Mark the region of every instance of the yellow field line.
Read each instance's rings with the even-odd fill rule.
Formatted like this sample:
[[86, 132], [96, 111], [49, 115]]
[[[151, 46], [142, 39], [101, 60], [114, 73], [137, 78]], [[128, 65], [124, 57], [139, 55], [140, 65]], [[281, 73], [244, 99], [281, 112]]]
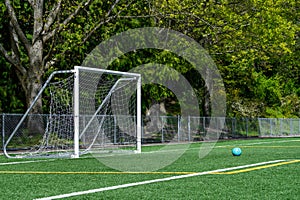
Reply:
[[249, 168], [238, 170], [226, 172], [213, 172], [210, 174], [236, 174], [246, 172], [257, 170], [273, 167], [283, 165], [295, 163], [300, 162], [300, 160], [293, 160], [289, 161], [283, 162], [273, 164], [265, 165], [262, 166]]
[[104, 174], [102, 175], [109, 174], [148, 174], [153, 174], [172, 175], [178, 175], [193, 174], [197, 172], [99, 172], [77, 171], [78, 172], [72, 171], [0, 171], [0, 174], [56, 174], [60, 175], [69, 174], [89, 174], [93, 175], [98, 174]]

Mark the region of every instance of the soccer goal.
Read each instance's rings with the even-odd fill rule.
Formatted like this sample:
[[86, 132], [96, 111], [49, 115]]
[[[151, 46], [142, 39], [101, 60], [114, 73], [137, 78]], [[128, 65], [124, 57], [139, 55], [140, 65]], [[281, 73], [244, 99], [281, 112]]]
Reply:
[[[141, 78], [140, 74], [108, 70], [84, 67], [75, 65], [74, 70], [58, 71], [52, 73], [39, 92], [32, 104], [10, 133], [6, 133], [4, 148], [4, 154], [8, 157], [72, 157], [77, 158], [81, 155], [91, 153], [128, 153], [132, 152], [137, 153], [141, 153]], [[49, 99], [46, 106], [49, 110], [49, 114], [30, 114], [38, 99]]]

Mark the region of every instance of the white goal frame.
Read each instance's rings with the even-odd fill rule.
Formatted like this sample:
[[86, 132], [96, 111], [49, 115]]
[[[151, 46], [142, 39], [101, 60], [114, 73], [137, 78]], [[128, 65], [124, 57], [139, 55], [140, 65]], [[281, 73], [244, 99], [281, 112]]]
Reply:
[[[34, 157], [32, 153], [24, 153], [20, 152], [20, 154], [13, 156], [8, 151], [8, 146], [13, 137], [17, 136], [19, 129], [22, 129], [22, 125], [25, 121], [34, 106], [54, 77], [58, 74], [74, 74], [73, 97], [73, 134], [73, 142], [74, 147], [69, 150], [71, 150], [68, 156], [74, 158], [79, 158], [81, 154], [84, 154], [80, 148], [80, 137], [83, 133], [80, 133], [80, 98], [80, 79], [80, 70], [99, 73], [100, 74], [104, 73], [114, 75], [121, 77], [115, 84], [117, 84], [120, 79], [124, 80], [129, 79], [133, 80], [136, 85], [135, 110], [135, 134], [134, 138], [135, 143], [134, 153], [141, 153], [142, 122], [141, 109], [141, 75], [136, 73], [125, 72], [109, 70], [106, 69], [92, 68], [81, 66], [74, 66], [74, 70], [69, 70], [55, 71], [51, 74], [42, 87], [35, 98], [30, 106], [15, 127], [9, 136], [4, 143], [3, 148], [4, 155], [9, 158], [15, 158]], [[96, 109], [94, 116], [96, 115], [99, 109], [94, 108]], [[66, 157], [64, 156], [58, 155], [57, 157]], [[109, 90], [114, 90], [114, 85], [111, 89]], [[89, 148], [87, 150], [83, 152], [88, 152]], [[108, 96], [112, 94], [109, 92]], [[109, 97], [107, 97], [102, 101], [106, 101], [105, 99]], [[102, 125], [100, 121], [100, 128]], [[44, 157], [42, 156], [36, 156], [39, 157]], [[49, 159], [50, 157], [45, 156]]]
[[[136, 73], [123, 72], [104, 69], [92, 68], [80, 66], [74, 66], [75, 74], [79, 74], [79, 70], [84, 69], [84, 70], [93, 71], [112, 74], [115, 75], [120, 75], [136, 77], [137, 79], [137, 87], [136, 85], [137, 91], [136, 104], [137, 108], [136, 125], [136, 148], [135, 153], [141, 153], [141, 149], [142, 125], [141, 120], [142, 122], [141, 109], [141, 75]], [[80, 150], [79, 146], [80, 136], [83, 133], [80, 133], [79, 126], [79, 119], [80, 115], [79, 110], [80, 105], [79, 104], [79, 77], [75, 75], [74, 86], [74, 153], [73, 157], [75, 158], [79, 158], [80, 154]], [[96, 116], [97, 115], [93, 115], [92, 119], [90, 121]], [[100, 105], [98, 109], [102, 106]]]

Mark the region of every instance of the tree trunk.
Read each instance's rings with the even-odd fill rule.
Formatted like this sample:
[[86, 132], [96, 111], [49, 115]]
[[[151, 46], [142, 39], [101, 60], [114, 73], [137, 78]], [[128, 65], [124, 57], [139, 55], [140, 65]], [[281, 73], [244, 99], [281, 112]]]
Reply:
[[[27, 91], [26, 96], [27, 106], [30, 106], [36, 97], [42, 85], [42, 78], [44, 73], [43, 60], [43, 41], [41, 33], [44, 25], [43, 18], [43, 12], [44, 0], [36, 0], [33, 2], [34, 12], [34, 25], [33, 34], [32, 45], [29, 52], [30, 66], [27, 76]], [[43, 116], [35, 114], [42, 114], [42, 97], [40, 97], [35, 103], [30, 113], [32, 116], [28, 118], [28, 128], [30, 134], [40, 134], [44, 133], [44, 129]]]
[[[43, 83], [42, 84], [42, 79], [44, 71], [43, 68], [42, 63], [43, 43], [41, 39], [39, 39], [34, 43], [31, 49], [30, 54], [30, 67], [27, 73], [26, 84], [26, 98], [27, 108], [31, 107], [30, 106], [33, 102], [41, 88]], [[43, 112], [42, 105], [42, 97], [40, 97], [35, 103], [31, 111], [30, 112], [31, 117], [28, 117], [28, 121], [27, 124], [30, 134], [34, 134], [43, 133], [44, 131], [44, 127], [43, 118], [40, 114], [44, 113]]]

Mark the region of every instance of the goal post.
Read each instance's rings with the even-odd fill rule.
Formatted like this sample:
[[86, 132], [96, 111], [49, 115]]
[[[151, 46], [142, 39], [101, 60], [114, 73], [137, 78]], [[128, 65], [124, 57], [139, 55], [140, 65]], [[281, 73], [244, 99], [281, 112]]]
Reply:
[[[102, 152], [98, 150], [100, 149], [111, 152], [116, 149], [128, 151], [131, 148], [134, 152], [139, 153], [141, 152], [141, 78], [140, 74], [116, 71], [75, 66], [75, 73], [80, 75], [75, 77], [74, 94], [74, 123], [75, 130], [74, 135], [75, 140], [74, 147], [75, 152], [74, 157], [79, 157], [80, 151], [80, 142], [86, 146], [84, 152], [98, 152]], [[81, 86], [88, 84], [89, 91]], [[107, 122], [112, 126], [106, 127]], [[92, 78], [92, 74], [96, 74], [95, 78]], [[103, 88], [105, 91], [103, 96], [102, 92]], [[99, 101], [97, 105], [95, 100]], [[90, 93], [87, 95], [83, 93]], [[112, 132], [114, 134], [107, 134]], [[92, 133], [89, 132], [93, 129]], [[88, 79], [85, 78], [87, 75]]]
[[[79, 66], [75, 66], [74, 70], [70, 70], [53, 72], [43, 86], [35, 100], [17, 124], [12, 132], [7, 134], [4, 146], [4, 154], [8, 157], [70, 157], [77, 158], [84, 154], [91, 153], [116, 152], [130, 152], [141, 153], [141, 75], [139, 74]], [[29, 120], [33, 120], [29, 114], [37, 99], [44, 97], [46, 91], [50, 92], [49, 114], [43, 115], [44, 126], [44, 130], [37, 133], [31, 133], [26, 125]], [[25, 137], [29, 137], [33, 138], [29, 143]], [[59, 73], [62, 77], [56, 77]]]

